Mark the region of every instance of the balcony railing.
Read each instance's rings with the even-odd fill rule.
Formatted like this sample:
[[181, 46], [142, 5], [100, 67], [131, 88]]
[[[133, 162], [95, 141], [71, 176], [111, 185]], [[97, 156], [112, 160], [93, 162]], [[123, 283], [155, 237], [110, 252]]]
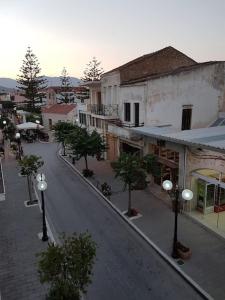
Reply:
[[120, 120], [120, 119], [112, 119], [114, 120], [110, 120], [109, 123], [110, 124], [115, 125], [119, 127], [125, 127], [129, 128], [138, 127], [142, 127], [144, 126], [144, 122], [140, 123], [125, 123]]
[[94, 104], [90, 104], [88, 108], [90, 109], [91, 113], [98, 115], [107, 116], [113, 116], [117, 117], [118, 115], [118, 105], [114, 104], [115, 105], [108, 105], [100, 104], [102, 105]]

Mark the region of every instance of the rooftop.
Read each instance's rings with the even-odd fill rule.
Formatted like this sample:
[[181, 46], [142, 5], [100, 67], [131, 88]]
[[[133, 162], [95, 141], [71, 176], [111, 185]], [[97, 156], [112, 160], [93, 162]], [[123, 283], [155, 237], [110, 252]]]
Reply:
[[144, 126], [146, 127], [132, 128], [131, 130], [142, 135], [164, 140], [172, 142], [179, 144], [202, 148], [225, 153], [225, 126], [219, 126], [215, 127], [203, 128], [188, 130], [181, 131], [177, 132], [174, 128], [170, 127], [150, 127]]
[[74, 104], [56, 104], [42, 108], [42, 112], [45, 113], [58, 114], [62, 114], [66, 115], [67, 114], [71, 111], [76, 108], [76, 105]]

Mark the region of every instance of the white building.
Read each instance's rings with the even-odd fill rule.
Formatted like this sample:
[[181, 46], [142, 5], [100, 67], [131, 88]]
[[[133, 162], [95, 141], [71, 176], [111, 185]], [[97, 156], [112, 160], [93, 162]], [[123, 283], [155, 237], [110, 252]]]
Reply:
[[52, 130], [53, 126], [58, 122], [60, 121], [67, 122], [71, 122], [74, 124], [76, 121], [77, 115], [76, 104], [56, 104], [42, 108], [42, 114], [43, 126], [48, 130]]

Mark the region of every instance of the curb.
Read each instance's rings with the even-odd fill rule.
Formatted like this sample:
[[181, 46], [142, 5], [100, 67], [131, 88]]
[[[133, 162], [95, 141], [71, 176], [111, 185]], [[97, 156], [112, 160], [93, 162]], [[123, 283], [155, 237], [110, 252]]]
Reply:
[[115, 212], [133, 229], [155, 250], [155, 252], [159, 254], [169, 265], [173, 267], [178, 274], [181, 275], [184, 280], [200, 295], [205, 299], [209, 300], [213, 300], [214, 298], [204, 290], [202, 289], [200, 285], [196, 282], [188, 275], [178, 267], [174, 261], [165, 253], [151, 240], [134, 224], [122, 214], [120, 210], [105, 197], [89, 180], [87, 180], [75, 166], [64, 158], [61, 154], [61, 150], [60, 149], [57, 153], [58, 158], [62, 160], [83, 179], [83, 181], [87, 184], [104, 199], [107, 204], [112, 207]]

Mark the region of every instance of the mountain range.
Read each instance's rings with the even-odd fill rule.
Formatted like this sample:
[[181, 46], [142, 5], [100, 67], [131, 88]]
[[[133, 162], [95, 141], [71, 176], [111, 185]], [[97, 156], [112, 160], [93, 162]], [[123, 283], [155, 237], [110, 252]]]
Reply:
[[[15, 89], [17, 89], [17, 85], [18, 85], [17, 81], [15, 79], [7, 78], [1, 78], [0, 76], [0, 91], [5, 91], [9, 92]], [[48, 86], [61, 86], [61, 84], [60, 77], [54, 77], [44, 76], [44, 77], [47, 81]], [[70, 77], [71, 82], [71, 86], [78, 86], [81, 81], [78, 78], [74, 77]]]

